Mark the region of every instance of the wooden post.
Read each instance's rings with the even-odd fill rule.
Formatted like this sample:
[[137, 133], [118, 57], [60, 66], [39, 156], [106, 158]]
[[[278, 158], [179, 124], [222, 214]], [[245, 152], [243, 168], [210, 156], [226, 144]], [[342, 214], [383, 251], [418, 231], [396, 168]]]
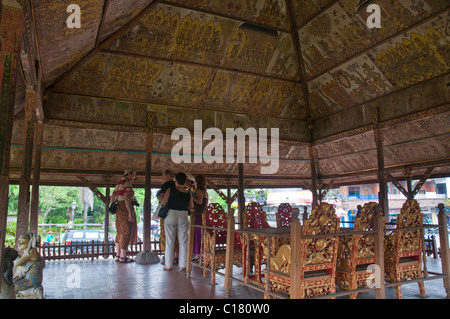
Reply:
[[447, 295], [447, 299], [450, 299], [450, 265], [449, 244], [447, 226], [447, 215], [445, 212], [445, 206], [441, 202], [438, 206], [439, 211], [438, 215], [439, 225], [440, 249], [441, 251], [442, 273], [448, 276], [443, 279], [443, 284]]
[[315, 146], [311, 145], [309, 148], [310, 162], [311, 169], [312, 187], [311, 192], [312, 190], [312, 208], [316, 207], [319, 203], [318, 184], [318, 163], [317, 150]]
[[299, 209], [293, 210], [293, 214], [291, 226], [291, 272], [290, 276], [291, 278], [291, 284], [290, 299], [300, 299], [302, 294], [301, 287], [301, 258], [302, 252], [301, 237], [302, 227], [299, 220]]
[[270, 283], [271, 263], [271, 258], [272, 252], [271, 254], [272, 240], [272, 236], [268, 236], [267, 239], [267, 244], [268, 250], [267, 248], [266, 263], [266, 274], [264, 286], [265, 293], [264, 295], [264, 299], [270, 299], [270, 293], [269, 295], [270, 289]]
[[379, 193], [378, 195], [379, 199], [379, 203], [381, 207], [385, 217], [385, 221], [388, 222], [389, 220], [389, 205], [387, 189], [387, 184], [385, 168], [384, 157], [383, 139], [381, 130], [379, 126], [379, 118], [378, 109], [374, 109], [372, 114], [373, 118], [374, 138], [376, 146], [377, 156], [377, 170], [379, 189]]
[[[234, 213], [234, 209], [229, 209], [227, 213], [227, 238], [226, 255], [225, 276], [225, 280], [224, 284], [225, 292], [225, 298], [229, 298], [230, 296], [232, 285], [233, 268], [234, 254], [234, 232], [235, 228]], [[230, 196], [230, 188], [228, 188], [228, 196]]]
[[243, 163], [238, 163], [239, 170], [238, 187], [238, 219], [241, 226], [239, 227], [243, 228], [243, 223], [245, 211], [245, 205], [244, 184], [244, 170]]
[[15, 98], [15, 94], [19, 56], [20, 39], [22, 38], [23, 24], [23, 9], [17, 1], [2, 1], [0, 8], [0, 33], [1, 37], [0, 56], [0, 141], [0, 265], [3, 265], [7, 217], [8, 212], [9, 194], [9, 173], [11, 146], [12, 133]]
[[41, 122], [37, 122], [35, 128], [35, 148], [34, 155], [33, 178], [33, 182], [31, 203], [30, 214], [30, 232], [38, 234], [39, 207], [39, 194], [40, 174], [41, 158], [42, 150], [43, 136], [44, 124]]
[[22, 170], [20, 180], [20, 185], [18, 203], [18, 210], [16, 232], [16, 246], [20, 236], [29, 232], [30, 226], [30, 193], [31, 179], [32, 161], [34, 138], [34, 132], [36, 117], [37, 92], [28, 88], [26, 89], [25, 106], [25, 126], [24, 131], [25, 137], [25, 143], [23, 153]]
[[151, 180], [152, 162], [153, 140], [153, 134], [155, 119], [155, 113], [147, 112], [147, 120], [146, 124], [147, 128], [146, 143], [146, 160], [145, 169], [146, 167], [145, 176], [145, 196], [144, 205], [143, 228], [143, 246], [143, 251], [150, 251], [151, 233]]
[[104, 244], [106, 244], [104, 247], [104, 253], [106, 253], [105, 257], [106, 256], [109, 257], [109, 252], [110, 254], [109, 247], [110, 249], [109, 240], [109, 216], [110, 196], [111, 196], [110, 191], [110, 184], [112, 177], [113, 176], [107, 175], [109, 176], [104, 176], [105, 186], [106, 186], [105, 193], [105, 206], [104, 227]]
[[412, 185], [411, 173], [411, 169], [409, 167], [404, 169], [404, 173], [406, 178], [407, 184], [407, 199], [410, 200], [414, 199]]
[[194, 233], [195, 229], [194, 225], [195, 223], [195, 219], [192, 215], [189, 219], [189, 224], [188, 243], [187, 254], [186, 273], [186, 277], [190, 279], [192, 268], [192, 266], [191, 261], [193, 257], [194, 237]]
[[384, 253], [384, 242], [385, 238], [384, 225], [384, 216], [378, 213], [375, 222], [376, 233], [375, 234], [375, 263], [378, 267], [378, 272], [380, 273], [375, 273], [375, 276], [378, 276], [375, 281], [379, 286], [375, 289], [375, 293], [376, 299], [385, 299], [385, 276]]

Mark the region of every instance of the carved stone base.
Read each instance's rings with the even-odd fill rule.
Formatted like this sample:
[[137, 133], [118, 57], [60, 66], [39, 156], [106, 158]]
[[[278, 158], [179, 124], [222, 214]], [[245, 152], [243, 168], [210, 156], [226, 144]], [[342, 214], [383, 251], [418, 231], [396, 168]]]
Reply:
[[136, 263], [146, 265], [151, 264], [155, 264], [160, 262], [160, 260], [156, 253], [146, 250], [148, 251], [143, 251], [137, 254], [135, 261]]

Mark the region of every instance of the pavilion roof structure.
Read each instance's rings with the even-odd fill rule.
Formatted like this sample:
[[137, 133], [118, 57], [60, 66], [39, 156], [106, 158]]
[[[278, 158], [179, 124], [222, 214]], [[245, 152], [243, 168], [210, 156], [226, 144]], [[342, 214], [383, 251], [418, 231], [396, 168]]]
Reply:
[[[162, 171], [169, 169], [203, 175], [220, 187], [227, 185], [227, 177], [238, 185], [238, 163], [173, 163], [170, 153], [177, 141], [171, 139], [171, 132], [178, 127], [194, 130], [194, 120], [202, 120], [203, 128], [217, 127], [223, 132], [228, 128], [279, 128], [279, 168], [276, 174], [260, 175], [261, 162], [244, 164], [245, 187], [311, 187], [312, 163], [315, 167], [318, 185], [340, 185], [378, 182], [378, 168], [376, 134], [380, 133], [385, 171], [396, 179], [419, 178], [431, 167], [430, 177], [450, 176], [450, 3], [445, 0], [370, 0], [381, 8], [381, 28], [368, 28], [365, 0], [280, 0], [276, 1], [204, 0], [79, 0], [81, 28], [69, 28], [67, 7], [74, 1], [25, 0], [25, 28], [19, 75], [17, 79], [15, 113], [11, 143], [10, 182], [20, 180], [25, 137], [25, 100], [27, 88], [33, 87], [43, 99], [37, 115], [44, 124], [40, 177], [40, 184], [61, 185], [83, 185], [82, 177], [94, 185], [102, 185], [106, 175], [118, 175], [129, 166], [144, 174], [146, 158], [147, 112], [155, 114], [151, 162], [152, 185], [159, 185]], [[145, 179], [139, 178], [136, 186], [143, 185]]]

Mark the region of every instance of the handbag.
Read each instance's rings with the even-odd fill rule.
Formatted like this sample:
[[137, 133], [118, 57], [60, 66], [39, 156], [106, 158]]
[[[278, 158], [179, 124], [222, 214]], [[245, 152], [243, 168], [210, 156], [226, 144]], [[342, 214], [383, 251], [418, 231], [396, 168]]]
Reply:
[[170, 209], [169, 206], [170, 200], [172, 196], [173, 192], [173, 185], [170, 189], [169, 199], [168, 200], [165, 206], [160, 206], [158, 213], [158, 217], [162, 218], [160, 219], [165, 219], [167, 217], [169, 209]]
[[116, 214], [117, 206], [117, 201], [113, 202], [110, 206], [108, 210], [111, 214]]
[[167, 217], [169, 209], [169, 205], [167, 203], [166, 205], [161, 207], [158, 213], [158, 215], [161, 219], [165, 219]]

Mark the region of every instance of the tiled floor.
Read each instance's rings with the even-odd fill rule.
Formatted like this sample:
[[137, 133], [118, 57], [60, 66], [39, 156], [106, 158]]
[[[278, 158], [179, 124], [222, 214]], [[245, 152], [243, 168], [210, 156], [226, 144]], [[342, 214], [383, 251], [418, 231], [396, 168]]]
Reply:
[[[93, 261], [87, 260], [63, 261], [48, 261], [44, 269], [44, 278], [43, 285], [46, 299], [221, 299], [225, 298], [224, 285], [224, 277], [216, 276], [217, 285], [211, 286], [209, 277], [203, 278], [201, 268], [194, 267], [191, 278], [187, 280], [185, 272], [175, 268], [171, 271], [163, 271], [161, 264], [143, 265], [135, 263], [125, 264], [117, 263], [112, 259], [105, 260], [101, 259]], [[402, 286], [403, 299], [446, 299], [442, 278], [425, 282], [425, 286], [427, 297], [422, 298], [419, 293], [418, 285], [413, 283]], [[231, 295], [231, 299], [262, 299], [264, 294], [234, 281]], [[429, 258], [427, 262], [428, 271], [441, 272], [441, 260]], [[375, 295], [373, 291], [358, 294], [358, 299], [372, 299]], [[394, 288], [387, 288], [386, 292], [386, 299], [395, 299]], [[240, 278], [240, 269], [236, 269], [235, 277]], [[348, 296], [339, 298], [348, 299]]]

